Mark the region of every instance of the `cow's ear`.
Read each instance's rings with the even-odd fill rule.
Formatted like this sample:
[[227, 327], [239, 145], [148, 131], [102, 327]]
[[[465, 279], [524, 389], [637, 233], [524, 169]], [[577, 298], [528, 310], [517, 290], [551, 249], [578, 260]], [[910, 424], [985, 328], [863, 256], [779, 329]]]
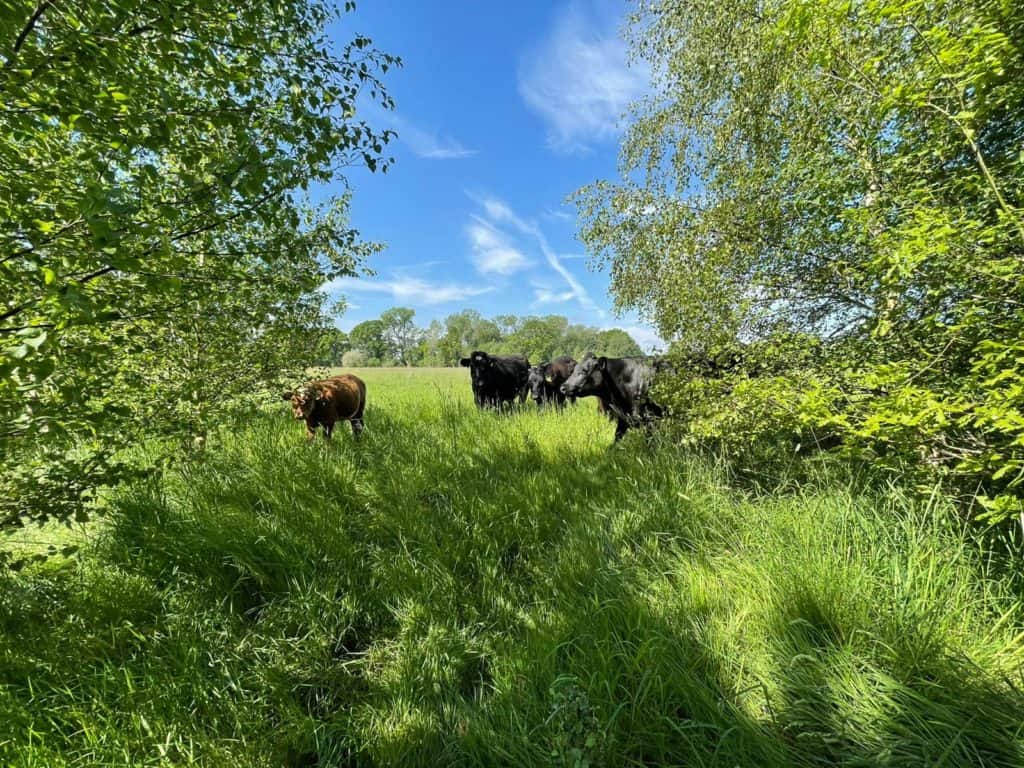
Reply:
[[282, 400], [284, 400], [288, 401], [292, 399], [294, 395], [294, 392], [290, 391], [282, 393]]
[[604, 356], [600, 356], [597, 361], [597, 367], [601, 370], [606, 370], [607, 358]]
[[459, 362], [460, 366], [466, 367], [470, 366], [471, 362], [471, 358], [461, 358]]

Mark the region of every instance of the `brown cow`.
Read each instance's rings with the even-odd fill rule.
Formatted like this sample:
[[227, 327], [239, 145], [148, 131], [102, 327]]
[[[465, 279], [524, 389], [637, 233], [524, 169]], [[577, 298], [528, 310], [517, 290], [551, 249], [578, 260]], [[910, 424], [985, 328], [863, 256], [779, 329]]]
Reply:
[[351, 374], [342, 374], [327, 379], [310, 382], [294, 391], [283, 394], [283, 399], [291, 401], [293, 415], [296, 420], [305, 420], [308, 440], [314, 439], [317, 426], [323, 425], [325, 439], [330, 440], [334, 426], [337, 421], [349, 420], [354, 435], [358, 436], [363, 429], [363, 416], [366, 400], [366, 387], [362, 380]]

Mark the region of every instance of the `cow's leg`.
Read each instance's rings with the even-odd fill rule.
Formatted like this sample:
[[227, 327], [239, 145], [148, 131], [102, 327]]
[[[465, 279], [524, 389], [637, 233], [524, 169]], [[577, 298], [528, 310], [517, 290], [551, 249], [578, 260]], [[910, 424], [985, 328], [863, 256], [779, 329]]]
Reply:
[[306, 437], [307, 441], [311, 441], [315, 438], [316, 430], [316, 422], [312, 420], [306, 420], [305, 424], [306, 426]]
[[622, 439], [628, 429], [629, 425], [625, 419], [619, 418], [617, 421], [617, 423], [614, 441], [617, 442]]
[[323, 424], [324, 430], [325, 441], [330, 441], [331, 439], [334, 426], [333, 422], [328, 422]]
[[364, 404], [361, 404], [359, 408], [350, 420], [353, 436], [359, 437], [364, 428], [363, 419]]

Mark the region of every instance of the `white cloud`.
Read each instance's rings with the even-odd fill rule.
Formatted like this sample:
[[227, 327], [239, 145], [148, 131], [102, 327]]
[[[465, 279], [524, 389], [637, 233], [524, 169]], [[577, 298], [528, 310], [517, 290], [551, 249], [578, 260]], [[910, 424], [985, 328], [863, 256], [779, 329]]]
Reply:
[[[454, 138], [443, 136], [437, 136], [427, 133], [417, 131], [415, 135], [406, 136], [406, 142], [417, 156], [427, 159], [460, 159], [476, 155], [478, 150], [465, 147]], [[405, 133], [409, 133], [408, 127]]]
[[396, 302], [432, 305], [462, 301], [494, 290], [493, 286], [480, 287], [454, 283], [432, 283], [421, 279], [404, 277], [391, 280], [375, 280], [351, 277], [342, 277], [331, 281], [324, 286], [324, 290], [331, 292], [366, 292], [389, 293]]
[[526, 104], [542, 118], [547, 126], [549, 147], [562, 152], [585, 152], [591, 144], [616, 137], [621, 129], [623, 116], [631, 102], [642, 96], [648, 89], [649, 76], [647, 70], [638, 65], [628, 66], [628, 49], [618, 30], [623, 18], [598, 11], [593, 5], [576, 0], [561, 12], [548, 36], [521, 61], [519, 73], [519, 91]]
[[441, 160], [466, 158], [478, 154], [478, 150], [466, 147], [455, 138], [435, 131], [424, 129], [414, 124], [409, 120], [391, 112], [386, 112], [381, 115], [381, 119], [391, 125], [398, 134], [398, 139], [409, 147], [412, 152], [420, 158]]
[[560, 304], [572, 300], [576, 294], [572, 290], [559, 292], [547, 287], [534, 287], [535, 305], [550, 304]]
[[580, 306], [602, 318], [606, 317], [607, 313], [599, 308], [576, 277], [564, 266], [559, 256], [550, 246], [542, 230], [534, 223], [520, 218], [504, 201], [491, 197], [476, 198], [492, 220], [510, 225], [521, 233], [534, 239], [550, 267], [565, 281], [570, 290], [572, 298], [576, 299]]
[[493, 198], [484, 198], [480, 201], [489, 217], [500, 222], [515, 223], [517, 218], [508, 205], [499, 199]]
[[474, 216], [472, 223], [467, 226], [466, 231], [471, 243], [474, 263], [481, 274], [493, 273], [507, 275], [520, 271], [530, 265], [529, 260], [517, 249], [512, 244], [505, 234], [499, 231], [492, 225], [479, 217]]
[[542, 215], [545, 219], [551, 220], [555, 220], [569, 223], [574, 221], [574, 217], [567, 212], [555, 209], [546, 209]]

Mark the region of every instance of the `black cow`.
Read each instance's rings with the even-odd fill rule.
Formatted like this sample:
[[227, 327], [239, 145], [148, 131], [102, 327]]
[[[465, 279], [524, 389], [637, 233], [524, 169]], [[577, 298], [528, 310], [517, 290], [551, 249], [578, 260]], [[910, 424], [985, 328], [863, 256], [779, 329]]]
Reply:
[[521, 404], [525, 399], [528, 391], [528, 380], [530, 364], [526, 356], [518, 355], [497, 356], [474, 350], [469, 357], [460, 359], [460, 365], [470, 368], [471, 380], [476, 404], [478, 408], [501, 408], [506, 402], [510, 404], [518, 397]]
[[[532, 397], [539, 407], [549, 402], [553, 402], [558, 409], [564, 407], [566, 396], [561, 390], [561, 386], [570, 376], [576, 365], [576, 361], [569, 357], [561, 357], [549, 362], [532, 367], [529, 372], [528, 383]], [[576, 398], [570, 397], [570, 402], [574, 402]]]
[[661, 361], [646, 357], [611, 358], [597, 357], [589, 353], [576, 366], [572, 374], [560, 389], [565, 395], [578, 397], [595, 396], [604, 402], [606, 410], [617, 422], [615, 440], [619, 441], [629, 428], [649, 424], [655, 419], [663, 415], [663, 409], [647, 396], [657, 370], [661, 368]]

